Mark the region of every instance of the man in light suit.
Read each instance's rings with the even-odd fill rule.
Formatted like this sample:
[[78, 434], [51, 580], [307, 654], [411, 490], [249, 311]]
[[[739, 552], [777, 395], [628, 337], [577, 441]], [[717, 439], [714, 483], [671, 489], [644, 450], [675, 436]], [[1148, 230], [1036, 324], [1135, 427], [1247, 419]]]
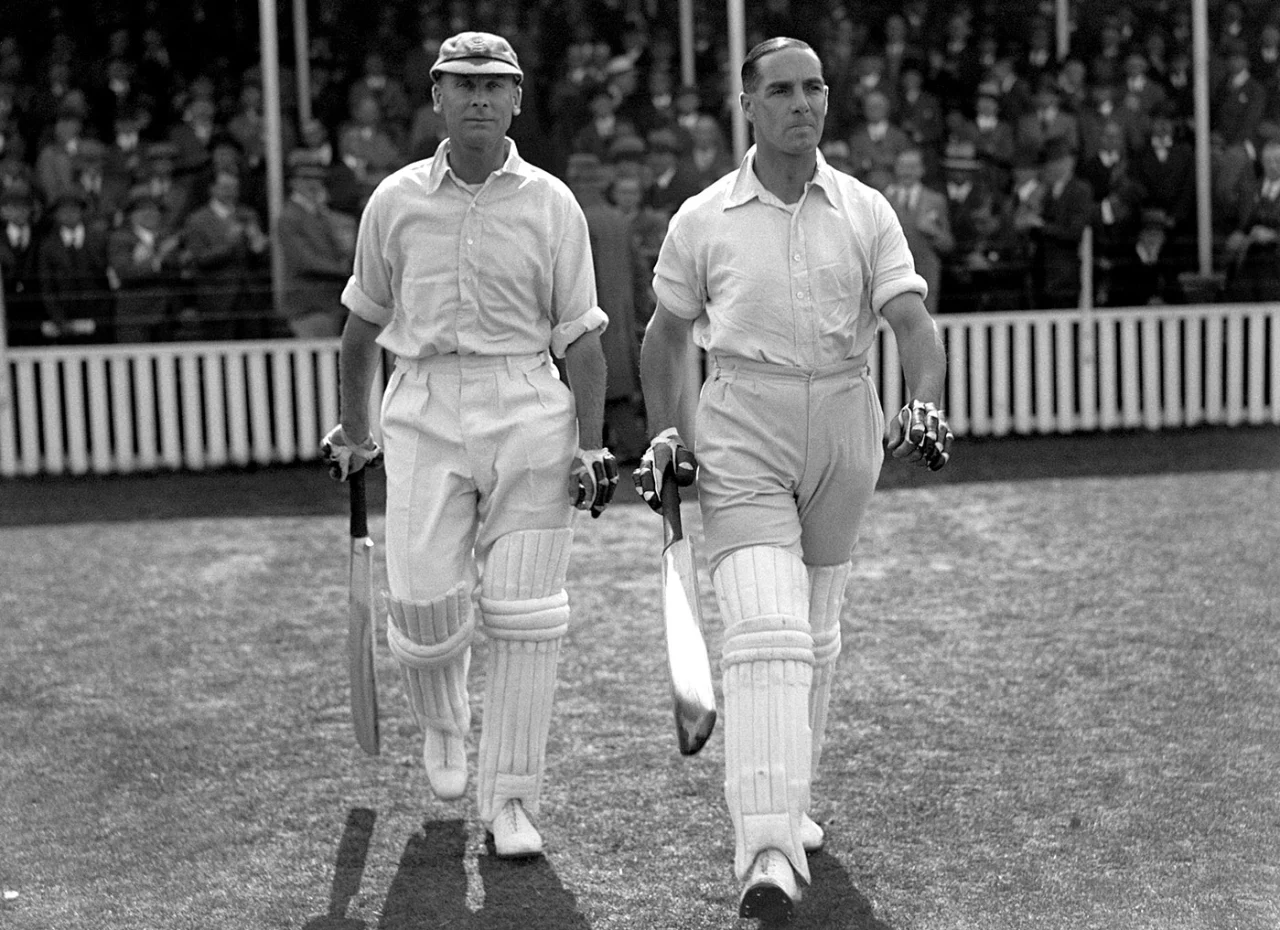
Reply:
[[922, 152], [916, 148], [908, 148], [898, 155], [894, 164], [894, 180], [885, 190], [885, 194], [897, 214], [915, 263], [916, 272], [924, 278], [928, 286], [925, 304], [931, 315], [937, 313], [944, 257], [951, 253], [955, 245], [949, 222], [947, 197], [922, 185], [925, 169]]

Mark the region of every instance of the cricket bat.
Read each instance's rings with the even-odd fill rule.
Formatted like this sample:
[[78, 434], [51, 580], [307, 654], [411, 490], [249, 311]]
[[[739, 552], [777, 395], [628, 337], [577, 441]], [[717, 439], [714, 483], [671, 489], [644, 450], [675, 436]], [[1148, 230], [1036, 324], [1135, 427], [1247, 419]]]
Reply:
[[664, 533], [664, 546], [662, 558], [662, 582], [664, 617], [677, 738], [681, 755], [694, 755], [703, 747], [713, 730], [717, 715], [707, 650], [703, 636], [696, 567], [692, 545], [683, 532], [678, 491], [673, 470], [668, 470], [662, 483], [661, 497]]
[[380, 747], [376, 675], [374, 661], [374, 617], [373, 542], [368, 533], [365, 472], [363, 468], [349, 476], [350, 517], [349, 606], [348, 622], [347, 655], [351, 694], [351, 709], [356, 738], [361, 748], [369, 755], [378, 755]]

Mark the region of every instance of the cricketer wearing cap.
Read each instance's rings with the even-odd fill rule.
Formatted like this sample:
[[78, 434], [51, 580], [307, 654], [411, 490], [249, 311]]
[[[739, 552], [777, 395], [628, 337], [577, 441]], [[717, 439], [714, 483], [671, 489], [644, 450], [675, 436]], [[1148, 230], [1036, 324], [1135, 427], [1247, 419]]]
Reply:
[[[756, 141], [739, 168], [685, 203], [674, 216], [655, 268], [656, 309], [642, 346], [642, 387], [655, 436], [634, 477], [650, 505], [658, 504], [663, 470], [674, 462], [677, 483], [696, 481], [712, 581], [725, 626], [722, 655], [726, 798], [735, 833], [735, 874], [742, 883], [741, 917], [787, 918], [809, 874], [805, 853], [823, 845], [823, 829], [808, 816], [811, 780], [821, 749], [834, 666], [841, 647], [840, 616], [858, 530], [884, 459], [882, 408], [868, 373], [868, 358], [881, 318], [893, 328], [912, 400], [893, 421], [888, 446], [894, 456], [940, 469], [947, 459], [950, 433], [938, 408], [946, 363], [940, 338], [923, 303], [927, 284], [915, 270], [898, 218], [882, 194], [828, 165], [818, 150], [829, 97], [820, 61], [808, 45], [793, 39], [772, 39], [757, 46], [744, 58], [740, 102]], [[685, 354], [691, 342], [707, 351], [711, 367], [696, 410], [696, 462], [679, 437], [676, 418]]]
[[[500, 856], [535, 855], [543, 842], [531, 819], [538, 811], [560, 643], [568, 628], [569, 606], [565, 586], [575, 506], [598, 515], [610, 501], [617, 479], [617, 463], [601, 442], [605, 365], [599, 337], [608, 320], [597, 301], [586, 220], [563, 182], [522, 160], [506, 132], [521, 103], [521, 69], [509, 42], [492, 34], [465, 32], [444, 41], [433, 69], [433, 102], [449, 133], [431, 158], [408, 165], [379, 183], [362, 215], [352, 275], [341, 298], [350, 312], [341, 348], [341, 422], [324, 441], [326, 458], [340, 478], [378, 457], [365, 410], [380, 346], [397, 358], [380, 406], [387, 481], [388, 641], [424, 739], [423, 757], [430, 786], [441, 799], [459, 798], [466, 792], [470, 710], [467, 682], [473, 632], [481, 627], [490, 642], [477, 770], [478, 809]], [[564, 359], [570, 385], [559, 380], [549, 352]]]

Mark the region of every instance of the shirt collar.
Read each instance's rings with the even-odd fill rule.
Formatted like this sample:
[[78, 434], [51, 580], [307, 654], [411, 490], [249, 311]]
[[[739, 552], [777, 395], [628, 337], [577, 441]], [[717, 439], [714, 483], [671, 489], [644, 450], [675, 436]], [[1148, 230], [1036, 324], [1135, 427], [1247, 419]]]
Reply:
[[[450, 140], [446, 138], [440, 143], [432, 160], [430, 171], [426, 179], [426, 193], [431, 194], [435, 193], [451, 170], [448, 163], [447, 155], [450, 149]], [[532, 177], [531, 166], [520, 157], [515, 141], [507, 137], [505, 141], [508, 147], [506, 159], [494, 175], [510, 173], [523, 178]]]
[[[765, 188], [754, 171], [754, 163], [757, 147], [753, 145], [747, 152], [740, 167], [735, 182], [725, 197], [724, 210], [745, 204], [753, 199], [759, 199], [764, 202], [777, 201], [776, 197]], [[837, 186], [836, 170], [828, 164], [822, 153], [816, 152], [817, 166], [809, 185], [822, 191], [829, 202], [834, 203]]]

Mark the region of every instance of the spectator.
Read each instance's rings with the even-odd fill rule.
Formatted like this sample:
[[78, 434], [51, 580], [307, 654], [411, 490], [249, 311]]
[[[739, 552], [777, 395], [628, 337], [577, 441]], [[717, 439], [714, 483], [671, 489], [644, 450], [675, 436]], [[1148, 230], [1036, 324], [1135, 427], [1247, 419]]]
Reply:
[[[1138, 150], [1145, 142], [1150, 130], [1151, 115], [1128, 104], [1121, 105], [1119, 99], [1120, 89], [1111, 85], [1098, 85], [1090, 89], [1091, 103], [1077, 116], [1081, 143], [1080, 158], [1086, 162], [1096, 155], [1102, 143], [1102, 135], [1107, 126], [1116, 125], [1121, 129], [1122, 146], [1126, 155]], [[1134, 97], [1126, 96], [1125, 101], [1133, 101]]]
[[161, 211], [161, 233], [165, 234], [178, 230], [184, 222], [192, 204], [189, 183], [177, 181], [174, 172], [177, 156], [177, 148], [171, 142], [155, 142], [146, 146], [137, 181], [145, 186], [153, 198], [159, 203]]
[[1042, 204], [1038, 222], [1032, 222], [1029, 228], [1036, 247], [1032, 268], [1033, 301], [1038, 309], [1076, 308], [1079, 304], [1081, 263], [1079, 252], [1081, 238], [1093, 215], [1093, 199], [1088, 184], [1075, 176], [1076, 154], [1066, 139], [1059, 137], [1045, 147], [1040, 175], [1044, 188]]
[[[1143, 191], [1142, 208], [1147, 211], [1149, 236], [1148, 256], [1158, 263], [1157, 272], [1148, 279], [1163, 286], [1175, 282], [1179, 271], [1189, 268], [1195, 245], [1195, 172], [1194, 155], [1191, 145], [1175, 138], [1173, 122], [1167, 114], [1159, 113], [1153, 118], [1150, 138], [1134, 158], [1133, 174]], [[1175, 302], [1178, 298], [1171, 290], [1159, 295], [1141, 295], [1143, 304], [1156, 296], [1167, 302]], [[1157, 237], [1154, 233], [1158, 229], [1163, 233]]]
[[117, 178], [108, 179], [104, 172], [106, 155], [106, 147], [95, 138], [81, 139], [72, 161], [73, 183], [84, 194], [85, 202], [84, 220], [89, 227], [104, 234], [114, 227], [120, 218], [127, 197], [129, 186]]
[[[1024, 160], [1032, 162], [1043, 162], [1051, 141], [1061, 140], [1072, 152], [1078, 152], [1080, 145], [1078, 124], [1075, 117], [1061, 108], [1061, 93], [1055, 85], [1045, 82], [1038, 88], [1035, 98], [1035, 110], [1023, 116], [1017, 125], [1016, 142], [1019, 154]], [[1061, 146], [1054, 146], [1060, 151]]]
[[907, 21], [901, 13], [891, 13], [885, 19], [883, 28], [884, 34], [884, 42], [880, 49], [884, 77], [890, 87], [895, 88], [900, 86], [902, 76], [904, 71], [922, 58], [925, 50], [921, 47], [912, 45], [909, 41]]
[[863, 98], [863, 122], [854, 130], [849, 139], [850, 156], [856, 178], [881, 191], [892, 180], [894, 167], [897, 157], [911, 145], [906, 134], [889, 120], [890, 106], [888, 96], [874, 90]]
[[39, 242], [36, 265], [43, 310], [41, 329], [45, 341], [51, 343], [111, 342], [112, 300], [107, 271], [108, 267], [105, 235], [85, 224], [86, 198], [82, 191], [70, 187], [51, 202], [52, 223]]
[[1214, 129], [1221, 133], [1227, 144], [1249, 141], [1255, 145], [1257, 129], [1263, 117], [1267, 103], [1266, 88], [1249, 71], [1249, 55], [1246, 43], [1241, 39], [1226, 44], [1225, 51], [1227, 74], [1215, 97], [1211, 113], [1211, 123]]
[[341, 158], [336, 158], [327, 127], [318, 119], [313, 117], [301, 124], [301, 145], [289, 155], [293, 162], [306, 162], [320, 165], [326, 169], [326, 186], [328, 190], [328, 205], [335, 210], [358, 217], [363, 207], [360, 185], [353, 171]]
[[1057, 69], [1057, 56], [1053, 46], [1053, 36], [1048, 22], [1041, 17], [1037, 17], [1030, 28], [1027, 51], [1020, 61], [1015, 64], [1015, 69], [1033, 87], [1039, 87], [1044, 79], [1053, 77]]
[[151, 126], [150, 112], [140, 106], [132, 106], [117, 113], [110, 132], [107, 137], [103, 171], [110, 184], [128, 190], [138, 181], [142, 168], [145, 143], [144, 135]]
[[42, 318], [37, 267], [36, 201], [28, 184], [16, 184], [0, 189], [0, 221], [3, 225], [3, 234], [0, 238], [0, 276], [3, 280], [3, 292], [9, 345], [20, 346], [39, 344], [42, 338], [40, 328]]
[[895, 158], [894, 179], [883, 191], [897, 215], [915, 263], [915, 271], [925, 279], [928, 289], [925, 296], [925, 305], [930, 314], [936, 314], [941, 286], [943, 260], [953, 251], [955, 244], [950, 228], [946, 196], [923, 185], [925, 170], [923, 156], [917, 148], [906, 148]]
[[1112, 121], [1104, 125], [1095, 151], [1080, 163], [1079, 176], [1090, 185], [1096, 206], [1092, 224], [1094, 228], [1095, 300], [1101, 306], [1125, 305], [1131, 301], [1131, 277], [1135, 255], [1134, 246], [1138, 236], [1142, 189], [1133, 178], [1124, 127]]
[[636, 321], [636, 338], [640, 339], [653, 311], [655, 298], [652, 289], [652, 277], [658, 254], [667, 230], [669, 217], [646, 204], [646, 185], [643, 168], [631, 162], [620, 162], [614, 165], [608, 200], [630, 221], [636, 259], [640, 270], [636, 277], [635, 295]]
[[131, 62], [121, 57], [112, 57], [106, 63], [101, 85], [92, 88], [89, 97], [90, 109], [93, 116], [95, 134], [107, 138], [111, 137], [118, 119], [123, 113], [135, 111], [147, 104], [133, 78], [134, 68]]
[[620, 135], [634, 135], [635, 127], [618, 119], [617, 114], [618, 101], [607, 84], [600, 84], [591, 90], [588, 96], [590, 119], [574, 136], [571, 147], [574, 152], [588, 152], [601, 161], [606, 157], [610, 144]]
[[982, 163], [983, 180], [990, 190], [1001, 192], [1008, 191], [1012, 176], [1012, 168], [1017, 152], [1014, 124], [1005, 119], [1001, 111], [999, 89], [991, 82], [984, 82], [978, 87], [975, 105], [975, 115], [971, 130], [964, 133], [965, 138], [971, 136], [978, 160]]
[[996, 98], [999, 112], [1014, 125], [1027, 113], [1034, 108], [1032, 86], [1015, 71], [1013, 59], [1003, 55], [995, 60], [982, 83], [989, 85]]
[[700, 190], [734, 169], [737, 165], [732, 154], [728, 150], [723, 131], [717, 121], [710, 116], [703, 113], [695, 123], [692, 132], [692, 147], [682, 159], [687, 170]]
[[398, 79], [388, 74], [384, 57], [379, 51], [373, 50], [364, 56], [362, 74], [351, 83], [348, 92], [348, 107], [351, 112], [356, 112], [360, 99], [370, 97], [377, 101], [383, 126], [399, 147], [408, 129], [410, 120], [414, 112], [410, 99], [404, 87]]
[[638, 265], [632, 228], [627, 216], [608, 201], [604, 192], [609, 183], [608, 171], [595, 154], [582, 152], [570, 156], [566, 174], [566, 181], [582, 209], [587, 221], [600, 307], [608, 314], [609, 324], [601, 336], [607, 371], [605, 402], [605, 445], [612, 450], [620, 462], [637, 462], [648, 445], [639, 385], [639, 347], [635, 305]]
[[240, 180], [235, 174], [225, 173], [217, 176], [208, 188], [209, 200], [190, 214], [184, 223], [183, 238], [194, 271], [195, 307], [184, 309], [181, 338], [208, 340], [261, 337], [265, 334], [260, 268], [268, 246], [268, 240], [255, 213], [240, 203]]
[[1227, 298], [1232, 301], [1271, 302], [1280, 300], [1280, 193], [1280, 140], [1266, 142], [1260, 154], [1263, 172], [1259, 193], [1238, 229], [1233, 232], [1227, 243], [1229, 277], [1227, 285]]
[[939, 306], [940, 312], [964, 312], [1018, 310], [1027, 309], [1027, 270], [1023, 236], [1014, 229], [1005, 198], [985, 181], [981, 163], [971, 147], [955, 146], [943, 162], [947, 180], [948, 215], [955, 243], [952, 260], [944, 266]]
[[686, 199], [700, 190], [697, 181], [680, 162], [681, 150], [679, 140], [672, 129], [659, 129], [650, 134], [648, 141], [648, 164], [651, 174], [649, 193], [649, 205], [670, 217]]
[[82, 139], [83, 121], [79, 113], [71, 108], [58, 110], [53, 127], [52, 138], [41, 147], [35, 163], [35, 171], [40, 191], [50, 203], [75, 186], [74, 157]]
[[1251, 63], [1251, 72], [1265, 80], [1265, 76], [1273, 75], [1280, 66], [1280, 22], [1273, 20], [1264, 24], [1261, 29], [1257, 46], [1254, 50]]
[[675, 83], [670, 71], [663, 68], [655, 68], [649, 71], [647, 79], [647, 92], [634, 116], [636, 132], [646, 135], [654, 129], [674, 126], [676, 120], [674, 89]]
[[1123, 105], [1127, 109], [1149, 119], [1151, 114], [1157, 110], [1162, 109], [1167, 101], [1167, 94], [1164, 88], [1148, 76], [1149, 65], [1145, 56], [1139, 52], [1132, 52], [1125, 57], [1125, 78], [1123, 98]]
[[341, 303], [342, 289], [352, 272], [357, 221], [328, 207], [327, 169], [321, 164], [299, 161], [291, 167], [289, 185], [289, 198], [283, 206], [278, 220], [277, 235], [284, 258], [283, 307], [289, 331], [298, 338], [335, 338], [340, 336], [347, 314]]
[[437, 57], [443, 36], [447, 35], [447, 27], [440, 13], [431, 6], [423, 4], [419, 11], [417, 41], [408, 49], [403, 58], [401, 72], [409, 105], [415, 113], [422, 108], [432, 106], [431, 81], [430, 71]]
[[[1218, 132], [1210, 132], [1210, 175], [1213, 235], [1218, 246], [1224, 245], [1232, 233], [1243, 228], [1258, 196], [1258, 182], [1254, 160], [1250, 153], [1251, 148], [1243, 143], [1228, 145]], [[1265, 124], [1259, 131], [1265, 136], [1267, 128]]]
[[392, 132], [384, 122], [380, 105], [375, 97], [366, 95], [358, 98], [353, 102], [350, 121], [343, 126], [339, 134], [338, 148], [340, 156], [354, 174], [360, 187], [362, 199], [367, 199], [379, 182], [403, 164], [404, 159]]
[[26, 157], [26, 141], [19, 127], [17, 115], [14, 110], [15, 98], [15, 90], [13, 86], [0, 81], [0, 160], [11, 158], [22, 160]]
[[161, 235], [163, 218], [160, 203], [145, 186], [137, 186], [128, 195], [124, 222], [108, 234], [108, 263], [118, 287], [116, 294], [116, 341], [120, 343], [150, 343], [167, 339], [172, 318], [181, 242], [177, 234]]
[[1194, 83], [1191, 58], [1189, 50], [1184, 48], [1174, 48], [1170, 54], [1169, 67], [1165, 80], [1169, 96], [1169, 107], [1167, 112], [1179, 120], [1190, 121], [1194, 112]]
[[924, 88], [924, 76], [922, 68], [917, 62], [910, 60], [904, 64], [901, 74], [897, 123], [907, 136], [910, 143], [921, 150], [926, 160], [927, 177], [936, 176], [942, 143], [946, 135], [946, 126], [940, 102], [934, 94]]

